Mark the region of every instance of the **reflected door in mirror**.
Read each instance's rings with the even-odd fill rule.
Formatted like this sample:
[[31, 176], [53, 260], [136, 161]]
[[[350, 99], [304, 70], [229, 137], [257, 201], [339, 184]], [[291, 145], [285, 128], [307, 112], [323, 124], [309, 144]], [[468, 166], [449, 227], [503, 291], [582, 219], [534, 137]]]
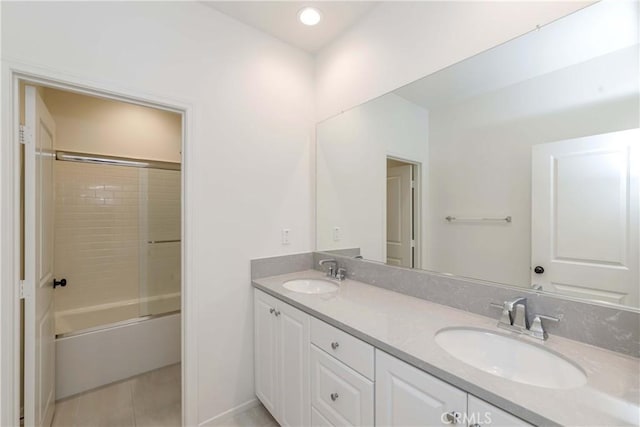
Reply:
[[387, 264], [412, 268], [414, 267], [413, 258], [413, 197], [412, 193], [413, 181], [413, 165], [392, 160], [388, 160], [387, 167], [387, 242], [386, 246], [387, 252]]
[[532, 270], [532, 283], [541, 285], [543, 289], [567, 295], [620, 304], [638, 306], [639, 177], [638, 177], [640, 130], [635, 129], [533, 146], [532, 154], [532, 266], [539, 266], [543, 269]]

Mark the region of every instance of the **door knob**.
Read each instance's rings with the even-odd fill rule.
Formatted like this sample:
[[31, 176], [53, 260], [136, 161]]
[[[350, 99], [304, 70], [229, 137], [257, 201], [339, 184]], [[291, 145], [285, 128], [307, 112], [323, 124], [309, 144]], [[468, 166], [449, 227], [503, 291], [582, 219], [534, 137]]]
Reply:
[[543, 274], [545, 270], [544, 269], [542, 266], [537, 266], [534, 268], [534, 272], [537, 274]]
[[65, 287], [67, 284], [67, 280], [63, 278], [64, 279], [59, 280], [59, 281], [54, 278], [53, 281], [53, 286], [54, 290], [57, 286]]

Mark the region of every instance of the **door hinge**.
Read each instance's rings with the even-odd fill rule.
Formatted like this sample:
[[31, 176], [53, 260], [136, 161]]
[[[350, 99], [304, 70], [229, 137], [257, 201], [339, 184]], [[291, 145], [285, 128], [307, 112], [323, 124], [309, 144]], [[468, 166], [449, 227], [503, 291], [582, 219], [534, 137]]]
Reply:
[[414, 248], [415, 248], [415, 240], [411, 240], [411, 247]]
[[19, 143], [22, 144], [27, 144], [32, 142], [33, 138], [33, 133], [30, 127], [29, 127], [25, 125], [20, 125], [19, 128]]
[[411, 182], [411, 188], [415, 188], [415, 182], [413, 179]]
[[19, 298], [20, 300], [25, 299], [25, 282], [24, 280], [20, 280], [19, 283]]

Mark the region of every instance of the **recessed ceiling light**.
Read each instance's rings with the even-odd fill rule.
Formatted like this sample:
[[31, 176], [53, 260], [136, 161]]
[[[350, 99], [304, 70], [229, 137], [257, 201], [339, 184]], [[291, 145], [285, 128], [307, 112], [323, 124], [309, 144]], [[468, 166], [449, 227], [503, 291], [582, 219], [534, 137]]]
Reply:
[[308, 26], [313, 26], [319, 23], [321, 19], [321, 15], [320, 11], [312, 7], [305, 7], [299, 11], [298, 16], [299, 20], [304, 24]]

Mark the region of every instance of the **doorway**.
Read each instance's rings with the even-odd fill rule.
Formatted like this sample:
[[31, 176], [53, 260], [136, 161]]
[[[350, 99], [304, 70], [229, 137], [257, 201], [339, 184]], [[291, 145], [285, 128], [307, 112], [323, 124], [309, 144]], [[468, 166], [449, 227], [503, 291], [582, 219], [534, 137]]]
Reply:
[[[170, 417], [181, 423], [182, 281], [183, 180], [181, 157], [184, 131], [182, 113], [43, 85], [21, 82], [19, 86], [23, 182], [21, 186], [23, 236], [22, 240], [23, 292], [21, 339], [25, 340], [21, 357], [23, 387], [21, 392], [25, 425], [56, 425], [56, 417], [63, 417], [66, 423], [83, 421], [67, 417], [83, 415], [82, 405], [90, 405], [90, 396], [117, 384], [112, 393], [131, 394], [131, 417], [146, 417], [147, 424], [153, 425], [153, 416]], [[175, 389], [164, 394], [172, 397], [156, 409], [149, 406], [159, 402], [144, 397], [135, 405], [142, 413], [134, 413], [133, 399], [136, 385], [148, 385], [154, 378]], [[112, 417], [115, 408], [106, 405], [103, 418], [93, 421], [108, 425], [126, 425], [126, 420]], [[138, 390], [148, 397], [153, 390]], [[105, 397], [94, 397], [98, 403]]]
[[386, 264], [410, 268], [420, 268], [420, 228], [421, 224], [420, 217], [420, 163], [407, 161], [387, 156], [386, 163], [387, 178], [386, 183]]

